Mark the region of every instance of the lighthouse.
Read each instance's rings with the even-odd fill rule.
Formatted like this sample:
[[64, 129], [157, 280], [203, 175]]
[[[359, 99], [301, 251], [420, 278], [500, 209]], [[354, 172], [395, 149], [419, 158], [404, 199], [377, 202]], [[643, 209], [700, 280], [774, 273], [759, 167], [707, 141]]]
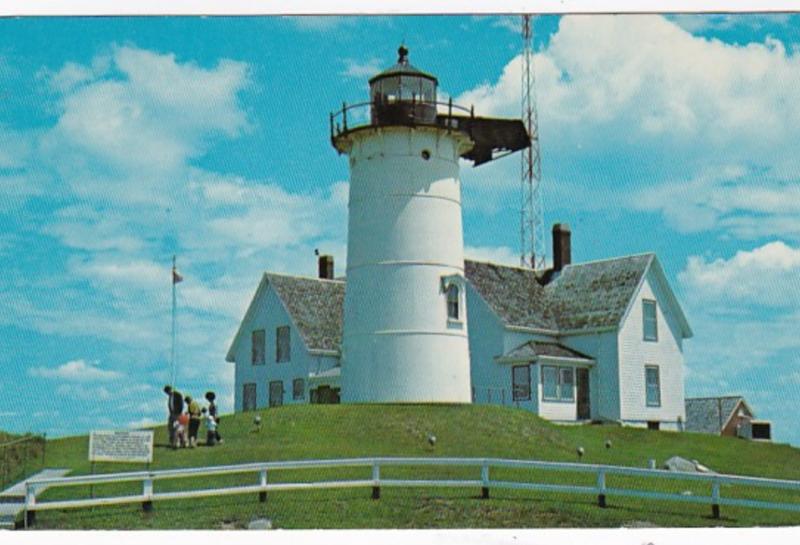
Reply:
[[462, 158], [472, 161], [476, 166], [531, 144], [522, 121], [476, 117], [473, 109], [437, 100], [437, 78], [410, 65], [408, 48], [399, 47], [397, 63], [369, 79], [369, 101], [347, 106], [331, 116], [331, 141], [337, 152], [348, 155], [350, 175], [347, 255], [341, 362], [342, 402], [467, 403], [471, 401], [470, 362], [467, 331], [468, 321], [465, 292], [461, 192], [459, 165]]

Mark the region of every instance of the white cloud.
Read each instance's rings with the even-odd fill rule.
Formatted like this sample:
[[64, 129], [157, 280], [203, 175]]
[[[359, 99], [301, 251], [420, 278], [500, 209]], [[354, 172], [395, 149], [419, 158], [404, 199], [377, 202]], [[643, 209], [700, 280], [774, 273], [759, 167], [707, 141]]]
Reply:
[[156, 421], [155, 419], [148, 417], [144, 417], [137, 420], [131, 421], [125, 426], [128, 428], [135, 429], [148, 428], [164, 423], [161, 421]]
[[769, 25], [785, 26], [791, 22], [791, 13], [749, 14], [678, 14], [666, 16], [667, 18], [689, 32], [695, 33], [709, 31], [731, 30], [737, 28], [745, 28], [757, 30]]
[[33, 367], [29, 369], [29, 373], [33, 376], [39, 377], [83, 382], [100, 381], [110, 381], [122, 378], [124, 375], [117, 371], [101, 369], [96, 362], [88, 362], [82, 359], [69, 361], [55, 368], [43, 367]]
[[800, 248], [794, 248], [781, 241], [775, 241], [749, 251], [739, 251], [730, 259], [719, 258], [709, 261], [700, 256], [690, 256], [685, 269], [679, 273], [678, 278], [693, 299], [731, 303], [741, 303], [791, 308], [800, 308]]
[[357, 79], [364, 79], [372, 77], [383, 69], [384, 60], [373, 57], [366, 61], [360, 61], [353, 59], [344, 59], [345, 68], [342, 74], [344, 76]]
[[464, 251], [465, 258], [478, 261], [486, 261], [494, 263], [515, 266], [519, 266], [520, 262], [519, 252], [512, 249], [506, 246], [465, 246]]
[[[786, 228], [792, 238], [800, 239], [797, 180], [800, 176], [800, 161], [793, 147], [800, 138], [800, 111], [793, 106], [800, 102], [800, 55], [788, 53], [783, 43], [773, 38], [743, 46], [695, 36], [661, 16], [565, 16], [546, 48], [534, 55], [544, 179], [578, 180], [587, 188], [598, 182], [625, 200], [609, 203], [612, 208], [625, 201], [638, 209], [663, 213], [673, 227], [685, 232], [716, 229], [740, 238], [763, 237], [770, 228]], [[479, 114], [519, 117], [521, 62], [518, 56], [509, 62], [497, 80], [480, 85], [456, 97], [458, 104], [474, 104]], [[480, 207], [489, 210], [516, 189], [517, 164], [499, 162], [464, 176], [482, 181]], [[629, 198], [632, 188], [640, 189], [645, 181], [651, 186]], [[552, 192], [561, 197], [561, 186], [555, 184]], [[589, 196], [584, 204], [597, 208]]]
[[94, 402], [111, 400], [115, 397], [110, 390], [104, 386], [87, 388], [81, 384], [73, 384], [66, 383], [59, 385], [56, 389], [56, 393], [61, 396], [81, 401], [90, 401]]
[[179, 62], [173, 54], [163, 54], [127, 46], [114, 48], [111, 56], [98, 56], [89, 67], [70, 63], [50, 77], [51, 83], [62, 92], [61, 113], [56, 126], [41, 139], [41, 156], [77, 194], [125, 203], [165, 204], [166, 196], [180, 189], [188, 160], [201, 156], [215, 136], [234, 137], [248, 128], [246, 117], [238, 102], [238, 94], [249, 85], [249, 67], [243, 63], [223, 58], [212, 68], [201, 67], [191, 62]]
[[97, 284], [115, 286], [123, 286], [126, 290], [132, 287], [148, 289], [157, 289], [169, 285], [171, 277], [170, 268], [167, 264], [160, 264], [142, 260], [118, 261], [103, 257], [89, 260], [74, 260], [70, 268], [73, 273], [89, 279]]

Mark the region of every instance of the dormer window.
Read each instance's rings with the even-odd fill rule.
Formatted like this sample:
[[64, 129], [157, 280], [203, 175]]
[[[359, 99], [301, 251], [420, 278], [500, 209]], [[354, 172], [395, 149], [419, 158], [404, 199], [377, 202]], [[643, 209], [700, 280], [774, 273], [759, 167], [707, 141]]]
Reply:
[[457, 285], [453, 283], [447, 289], [447, 313], [448, 319], [455, 320], [460, 320], [459, 305], [460, 291]]

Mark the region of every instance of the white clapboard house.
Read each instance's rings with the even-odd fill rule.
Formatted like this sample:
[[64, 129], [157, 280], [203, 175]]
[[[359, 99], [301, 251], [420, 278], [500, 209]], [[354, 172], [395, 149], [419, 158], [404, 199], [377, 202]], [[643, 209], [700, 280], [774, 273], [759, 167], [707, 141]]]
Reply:
[[[557, 224], [553, 230], [554, 267], [543, 273], [524, 268], [468, 260], [464, 262], [466, 306], [469, 310], [468, 332], [472, 402], [521, 407], [553, 421], [612, 421], [663, 429], [681, 429], [685, 419], [683, 341], [693, 333], [654, 253], [571, 264], [569, 227]], [[334, 279], [332, 257], [320, 257], [320, 278], [312, 278], [265, 273], [227, 354], [227, 360], [235, 363], [235, 411], [297, 403], [339, 403], [343, 377], [348, 365], [340, 366], [345, 280]], [[442, 305], [458, 303], [443, 293]], [[381, 306], [381, 293], [375, 293], [374, 305]]]

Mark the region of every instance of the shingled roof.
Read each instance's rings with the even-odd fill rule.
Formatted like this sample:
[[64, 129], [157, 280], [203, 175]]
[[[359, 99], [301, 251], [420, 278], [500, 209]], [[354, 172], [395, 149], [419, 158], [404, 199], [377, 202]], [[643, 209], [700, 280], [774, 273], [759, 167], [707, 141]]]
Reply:
[[566, 266], [556, 278], [545, 287], [550, 312], [554, 314], [560, 330], [572, 330], [590, 328], [614, 327], [619, 325], [655, 254], [643, 254]]
[[300, 277], [266, 273], [267, 280], [283, 303], [309, 350], [339, 350], [341, 344], [343, 305], [345, 286], [344, 281]]
[[545, 288], [540, 285], [535, 272], [531, 269], [507, 266], [491, 263], [465, 260], [465, 276], [470, 283], [505, 324], [538, 329], [557, 329], [556, 319], [550, 312]]
[[650, 264], [654, 258], [654, 254], [644, 254], [566, 266], [554, 280], [545, 286], [540, 285], [536, 273], [529, 269], [465, 260], [465, 275], [474, 288], [507, 326], [564, 331], [618, 326], [628, 307]]
[[723, 396], [721, 397], [687, 398], [685, 402], [686, 414], [686, 422], [685, 429], [689, 431], [713, 434], [719, 434], [733, 415], [740, 402], [744, 402], [750, 412], [749, 407], [742, 396]]
[[[653, 253], [649, 253], [599, 261], [568, 265], [550, 282], [542, 287], [538, 274], [531, 269], [465, 260], [465, 277], [505, 325], [549, 331], [554, 333], [618, 327], [648, 268], [658, 261]], [[266, 273], [261, 283], [272, 286], [293, 320], [309, 350], [338, 351], [341, 345], [345, 280], [330, 280]], [[691, 336], [691, 331], [679, 307], [677, 311], [686, 336]], [[232, 362], [233, 345], [227, 359]]]

